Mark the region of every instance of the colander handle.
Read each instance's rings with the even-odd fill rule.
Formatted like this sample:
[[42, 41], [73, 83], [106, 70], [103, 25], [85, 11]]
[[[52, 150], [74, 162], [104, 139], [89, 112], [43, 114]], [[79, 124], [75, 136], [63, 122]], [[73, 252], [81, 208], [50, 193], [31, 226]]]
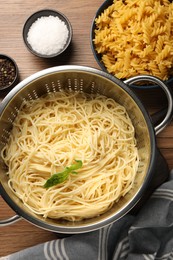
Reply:
[[[4, 219], [0, 220], [0, 227], [2, 227], [7, 226], [16, 222], [20, 220], [22, 218], [18, 215], [14, 215], [14, 216]], [[0, 195], [1, 197], [1, 193]]]
[[0, 227], [7, 226], [16, 222], [21, 219], [21, 217], [17, 215], [15, 215], [11, 217], [3, 220], [0, 220]]
[[[162, 88], [165, 93], [167, 98], [168, 104], [165, 116], [164, 117], [160, 123], [155, 126], [155, 129], [156, 135], [164, 129], [168, 124], [171, 120], [173, 115], [173, 101], [171, 93], [169, 89], [165, 83], [163, 81], [156, 77], [147, 75], [138, 75], [140, 76], [135, 76], [124, 81], [125, 84], [131, 85], [138, 82], [145, 81], [151, 82], [155, 84], [156, 84]], [[159, 113], [158, 111], [157, 113]]]

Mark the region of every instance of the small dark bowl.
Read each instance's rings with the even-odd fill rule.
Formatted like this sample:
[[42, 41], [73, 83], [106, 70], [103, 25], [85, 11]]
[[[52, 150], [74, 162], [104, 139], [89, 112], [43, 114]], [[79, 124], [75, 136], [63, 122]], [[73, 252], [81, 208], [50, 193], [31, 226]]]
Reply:
[[18, 67], [15, 61], [10, 57], [4, 54], [0, 54], [0, 91], [6, 91], [8, 88], [9, 90], [12, 89], [19, 81], [19, 72]]
[[[102, 59], [102, 54], [97, 53], [97, 50], [96, 52], [93, 40], [95, 37], [95, 28], [96, 30], [95, 20], [101, 13], [111, 5], [113, 4], [113, 0], [105, 0], [98, 9], [93, 19], [91, 27], [91, 31], [90, 38], [91, 48], [94, 55], [95, 59], [102, 70], [110, 74], [107, 70], [107, 69], [101, 59]], [[152, 86], [149, 82], [148, 84], [144, 85], [130, 85], [130, 87], [144, 89], [149, 89], [158, 88], [158, 86], [153, 84]], [[168, 86], [173, 87], [173, 77], [170, 77], [167, 81], [162, 81]], [[120, 80], [124, 80], [126, 79], [122, 79]]]
[[[73, 31], [72, 33], [72, 28], [71, 24], [68, 19], [65, 15], [55, 10], [45, 9], [36, 12], [29, 17], [26, 21], [23, 28], [23, 39], [26, 46], [31, 53], [39, 57], [44, 58], [52, 58], [57, 56], [64, 52], [70, 44], [72, 37]], [[52, 16], [57, 17], [66, 24], [68, 31], [68, 38], [63, 48], [58, 52], [57, 53], [48, 55], [39, 53], [34, 50], [33, 50], [32, 46], [28, 43], [27, 38], [29, 30], [33, 23], [39, 18], [44, 17], [49, 17], [47, 16]]]

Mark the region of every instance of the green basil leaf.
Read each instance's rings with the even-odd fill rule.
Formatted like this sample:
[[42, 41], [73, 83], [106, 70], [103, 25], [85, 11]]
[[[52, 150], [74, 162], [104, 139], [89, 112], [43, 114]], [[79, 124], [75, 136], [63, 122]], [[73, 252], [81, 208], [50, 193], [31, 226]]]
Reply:
[[57, 173], [53, 174], [45, 183], [43, 187], [45, 188], [49, 188], [58, 184], [62, 183], [68, 179], [70, 173], [75, 174], [77, 174], [76, 170], [77, 170], [82, 167], [83, 164], [81, 160], [76, 160], [75, 159], [76, 163], [71, 165], [72, 166], [65, 167], [64, 171]]

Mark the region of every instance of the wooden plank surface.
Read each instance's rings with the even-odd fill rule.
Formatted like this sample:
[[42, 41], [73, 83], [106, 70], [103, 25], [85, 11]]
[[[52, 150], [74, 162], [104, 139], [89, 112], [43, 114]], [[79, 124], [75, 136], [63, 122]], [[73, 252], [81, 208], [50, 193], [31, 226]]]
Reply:
[[[88, 1], [74, 0], [36, 0], [32, 1], [14, 0], [0, 0], [0, 52], [9, 55], [15, 59], [19, 68], [20, 76], [20, 80], [22, 80], [34, 73], [38, 71], [52, 66], [68, 64], [83, 65], [99, 68], [92, 53], [90, 45], [90, 30], [92, 21], [95, 13], [103, 1], [101, 0]], [[71, 46], [66, 53], [59, 58], [50, 60], [41, 59], [28, 52], [23, 42], [22, 35], [23, 24], [32, 13], [44, 8], [48, 8], [58, 10], [65, 14], [71, 22], [73, 29], [73, 38]], [[36, 227], [24, 220], [22, 220], [12, 225], [0, 228], [0, 257], [34, 245], [57, 238], [56, 234], [40, 229]], [[162, 133], [157, 136], [157, 143], [168, 163], [170, 169], [173, 169], [173, 121]], [[139, 95], [149, 111], [154, 111], [165, 105], [166, 101], [162, 93], [156, 90], [148, 92], [139, 91], [138, 95]], [[14, 213], [0, 197], [0, 220], [13, 215]], [[3, 95], [1, 94], [0, 98], [2, 99]]]

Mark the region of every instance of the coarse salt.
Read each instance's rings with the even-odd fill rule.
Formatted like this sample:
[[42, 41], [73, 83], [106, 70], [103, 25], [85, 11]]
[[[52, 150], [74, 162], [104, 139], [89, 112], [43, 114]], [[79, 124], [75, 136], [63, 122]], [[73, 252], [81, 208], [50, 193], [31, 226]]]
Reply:
[[53, 16], [49, 15], [51, 16], [44, 16], [37, 19], [31, 26], [28, 32], [27, 39], [28, 43], [30, 44], [34, 51], [35, 51], [40, 54], [45, 55], [52, 55], [58, 53], [62, 50], [65, 45], [67, 41], [69, 32], [67, 27], [64, 21], [60, 20], [57, 16]]

